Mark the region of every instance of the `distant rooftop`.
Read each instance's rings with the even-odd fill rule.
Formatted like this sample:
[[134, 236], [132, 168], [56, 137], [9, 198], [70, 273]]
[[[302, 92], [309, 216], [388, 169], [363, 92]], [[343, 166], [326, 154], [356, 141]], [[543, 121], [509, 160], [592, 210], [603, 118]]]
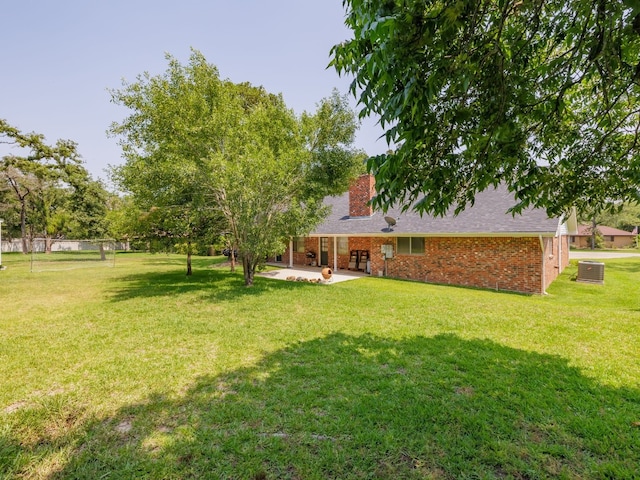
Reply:
[[[602, 235], [609, 236], [635, 236], [635, 233], [622, 230], [607, 226], [597, 225], [597, 229]], [[578, 225], [578, 232], [577, 236], [592, 236], [591, 225]]]

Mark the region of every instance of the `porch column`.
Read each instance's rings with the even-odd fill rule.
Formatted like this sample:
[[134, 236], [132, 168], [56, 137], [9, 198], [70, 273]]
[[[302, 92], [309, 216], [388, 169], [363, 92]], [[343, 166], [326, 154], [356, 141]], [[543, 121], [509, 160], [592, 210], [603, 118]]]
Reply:
[[289, 245], [289, 268], [293, 268], [293, 240], [294, 239], [290, 238]]
[[337, 271], [338, 269], [337, 249], [337, 236], [334, 236], [334, 245], [333, 252], [334, 256], [333, 267], [334, 271]]

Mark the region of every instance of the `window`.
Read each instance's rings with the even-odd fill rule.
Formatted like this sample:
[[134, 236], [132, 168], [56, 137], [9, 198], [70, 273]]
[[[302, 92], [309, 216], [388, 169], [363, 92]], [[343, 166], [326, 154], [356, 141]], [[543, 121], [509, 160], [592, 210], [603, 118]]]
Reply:
[[304, 237], [295, 237], [293, 240], [293, 251], [297, 253], [305, 253], [305, 244]]
[[608, 241], [613, 242], [615, 241], [615, 236], [609, 236], [608, 239]]
[[398, 237], [397, 240], [397, 254], [424, 254], [425, 250], [424, 237]]
[[576, 243], [576, 237], [574, 236], [570, 236], [570, 243]]
[[338, 237], [337, 241], [338, 245], [338, 254], [341, 255], [347, 255], [349, 254], [348, 247], [348, 238], [346, 237]]

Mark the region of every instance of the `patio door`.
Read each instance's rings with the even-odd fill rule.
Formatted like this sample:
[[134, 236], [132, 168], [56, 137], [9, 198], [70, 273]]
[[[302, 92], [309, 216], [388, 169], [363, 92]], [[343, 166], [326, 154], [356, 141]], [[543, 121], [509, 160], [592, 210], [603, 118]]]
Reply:
[[320, 265], [324, 266], [328, 265], [329, 251], [329, 241], [328, 237], [321, 237], [320, 240]]

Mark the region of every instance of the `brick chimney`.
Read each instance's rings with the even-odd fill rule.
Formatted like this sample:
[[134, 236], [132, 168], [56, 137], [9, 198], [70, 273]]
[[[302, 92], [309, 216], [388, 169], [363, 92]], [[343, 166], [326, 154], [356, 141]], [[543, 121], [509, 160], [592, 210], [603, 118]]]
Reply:
[[349, 191], [349, 217], [370, 217], [373, 213], [373, 209], [368, 203], [375, 194], [375, 179], [373, 175], [366, 174], [358, 177], [351, 185]]

